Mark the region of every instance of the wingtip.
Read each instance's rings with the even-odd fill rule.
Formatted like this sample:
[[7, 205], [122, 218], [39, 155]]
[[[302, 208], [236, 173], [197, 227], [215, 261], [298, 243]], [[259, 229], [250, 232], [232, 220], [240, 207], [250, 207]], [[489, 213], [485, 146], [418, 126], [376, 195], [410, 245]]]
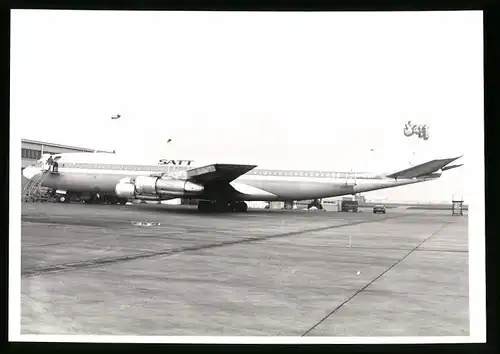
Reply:
[[446, 159], [442, 159], [444, 160], [448, 160], [450, 161], [449, 163], [453, 162], [463, 157], [465, 155], [463, 154], [455, 157], [454, 157]]
[[461, 159], [464, 155], [465, 154], [461, 154], [461, 155], [453, 159], [453, 161], [455, 161]]

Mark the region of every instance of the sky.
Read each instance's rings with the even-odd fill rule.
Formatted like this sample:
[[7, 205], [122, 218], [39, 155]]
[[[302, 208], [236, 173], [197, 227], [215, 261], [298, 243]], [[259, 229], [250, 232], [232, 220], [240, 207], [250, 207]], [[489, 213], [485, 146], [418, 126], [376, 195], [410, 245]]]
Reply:
[[[137, 157], [204, 159], [224, 157], [235, 161], [295, 168], [317, 168], [333, 170], [393, 171], [430, 159], [463, 155], [464, 167], [446, 172], [439, 181], [367, 193], [366, 198], [408, 201], [450, 201], [454, 194], [467, 198], [466, 182], [472, 174], [471, 164], [482, 145], [483, 98], [482, 12], [338, 13], [280, 13], [59, 11], [17, 10], [11, 14], [11, 119], [19, 128], [18, 137], [63, 144], [111, 150]], [[403, 135], [404, 124], [409, 121], [429, 125], [430, 138], [426, 141]], [[109, 118], [116, 114], [122, 115], [117, 121]]]

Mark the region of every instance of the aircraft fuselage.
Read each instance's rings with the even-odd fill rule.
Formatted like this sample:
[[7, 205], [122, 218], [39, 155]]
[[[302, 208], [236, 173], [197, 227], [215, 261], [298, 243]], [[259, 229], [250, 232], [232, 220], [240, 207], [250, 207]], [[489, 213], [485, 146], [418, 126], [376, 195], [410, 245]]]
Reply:
[[[303, 200], [332, 197], [406, 185], [425, 181], [436, 178], [402, 179], [386, 178], [370, 173], [339, 172], [335, 171], [268, 169], [256, 168], [229, 182], [229, 189], [223, 190], [208, 190], [196, 198], [203, 199], [214, 199], [215, 194], [223, 192], [223, 198], [230, 200], [263, 201]], [[102, 195], [116, 195], [115, 190], [116, 186], [123, 178], [150, 175], [154, 173], [162, 173], [170, 177], [182, 178], [186, 171], [194, 167], [191, 160], [163, 160], [171, 162], [157, 165], [139, 165], [95, 162], [91, 161], [74, 161], [62, 158], [58, 165], [58, 173], [48, 173], [44, 176], [42, 185], [52, 189], [63, 190], [74, 193], [98, 193]], [[164, 194], [161, 199], [169, 199], [182, 196]]]

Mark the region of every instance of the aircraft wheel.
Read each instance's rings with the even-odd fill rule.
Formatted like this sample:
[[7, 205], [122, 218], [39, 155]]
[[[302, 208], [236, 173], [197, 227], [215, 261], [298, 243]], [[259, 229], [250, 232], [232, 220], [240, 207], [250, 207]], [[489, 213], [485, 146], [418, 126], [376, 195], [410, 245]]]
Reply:
[[238, 212], [240, 207], [239, 208], [239, 203], [237, 202], [230, 202], [229, 205], [229, 210], [232, 212]]
[[120, 205], [126, 205], [126, 204], [128, 200], [126, 199], [120, 199], [119, 202]]
[[198, 211], [203, 212], [207, 212], [212, 211], [213, 207], [213, 203], [212, 203], [209, 201], [202, 201], [204, 200], [198, 202], [198, 204], [197, 209], [198, 207]]
[[239, 212], [246, 212], [248, 209], [248, 205], [244, 202], [237, 202], [234, 208], [234, 211]]
[[114, 205], [119, 203], [119, 200], [115, 197], [107, 197], [107, 200], [109, 204]]
[[67, 202], [67, 197], [63, 195], [58, 197], [58, 201], [61, 203], [63, 203]]
[[216, 202], [212, 204], [214, 211], [219, 212], [229, 212], [233, 211], [233, 209], [232, 204], [225, 201], [216, 201]]

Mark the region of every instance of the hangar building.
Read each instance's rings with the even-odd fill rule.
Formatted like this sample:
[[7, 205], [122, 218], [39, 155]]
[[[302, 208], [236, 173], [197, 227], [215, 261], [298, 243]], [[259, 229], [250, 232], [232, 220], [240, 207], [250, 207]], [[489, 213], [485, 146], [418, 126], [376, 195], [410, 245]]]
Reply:
[[43, 153], [57, 154], [58, 153], [85, 152], [101, 152], [114, 153], [114, 151], [108, 151], [98, 150], [87, 148], [64, 145], [25, 139], [21, 139], [21, 168], [22, 184], [23, 188], [27, 180], [22, 174], [22, 171], [28, 166], [35, 163], [39, 159]]
[[34, 164], [37, 160], [41, 158], [41, 155], [45, 153], [54, 154], [60, 153], [83, 152], [103, 152], [114, 153], [114, 151], [108, 151], [98, 150], [87, 148], [64, 145], [26, 139], [22, 139], [21, 150], [21, 158], [22, 160], [21, 171], [29, 165]]

